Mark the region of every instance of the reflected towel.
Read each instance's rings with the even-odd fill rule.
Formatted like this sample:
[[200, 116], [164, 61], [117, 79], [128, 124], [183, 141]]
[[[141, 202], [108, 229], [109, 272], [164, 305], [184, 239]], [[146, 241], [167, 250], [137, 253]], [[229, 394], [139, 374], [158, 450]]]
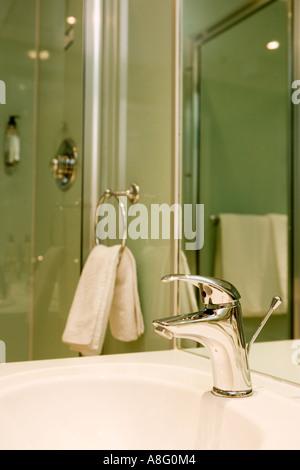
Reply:
[[[221, 214], [218, 232], [215, 265], [215, 276], [231, 282], [241, 294], [241, 303], [244, 316], [260, 316], [265, 315], [273, 295], [283, 296], [277, 265], [272, 224], [269, 216], [252, 215]], [[286, 298], [284, 303], [277, 309], [275, 313], [286, 312]]]
[[273, 233], [274, 241], [274, 246], [277, 266], [277, 270], [281, 289], [281, 296], [283, 303], [281, 310], [283, 311], [287, 311], [288, 287], [288, 216], [284, 214], [268, 214], [270, 219]]
[[125, 342], [136, 341], [144, 332], [144, 324], [141, 309], [138, 291], [135, 260], [133, 255], [129, 249], [126, 246], [123, 251], [117, 271], [114, 293], [109, 318], [111, 334], [114, 338]]
[[69, 344], [70, 349], [77, 351], [85, 355], [97, 355], [101, 352], [108, 322], [113, 295], [115, 282], [117, 265], [119, 260], [120, 245], [109, 247], [99, 245], [94, 247], [89, 256], [82, 271], [62, 338], [63, 342]]

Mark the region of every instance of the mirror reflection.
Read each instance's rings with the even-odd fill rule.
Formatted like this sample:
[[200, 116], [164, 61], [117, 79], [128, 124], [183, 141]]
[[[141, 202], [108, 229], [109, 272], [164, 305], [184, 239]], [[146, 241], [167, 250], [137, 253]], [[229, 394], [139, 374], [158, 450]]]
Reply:
[[[0, 4], [0, 14], [1, 30], [0, 34], [1, 78], [6, 84], [6, 103], [0, 105], [1, 155], [0, 189], [1, 193], [0, 214], [1, 219], [0, 240], [0, 336], [6, 345], [6, 361], [21, 361], [33, 358], [59, 357], [65, 352], [56, 332], [64, 326], [63, 312], [68, 308], [80, 271], [80, 227], [81, 169], [77, 168], [77, 178], [70, 192], [59, 191], [51, 174], [50, 162], [63, 140], [72, 137], [82, 153], [82, 95], [83, 91], [82, 50], [82, 1], [2, 0]], [[73, 40], [67, 38], [67, 32], [72, 33]], [[76, 19], [72, 24], [71, 16]]]
[[[172, 2], [140, 0], [103, 1], [85, 0], [0, 0], [0, 81], [6, 85], [6, 100], [0, 104], [0, 121], [3, 137], [0, 141], [2, 160], [0, 175], [1, 200], [0, 205], [0, 339], [6, 343], [6, 362], [66, 357], [79, 355], [61, 340], [82, 269], [95, 243], [94, 225], [95, 209], [100, 197], [108, 187], [115, 191], [127, 189], [134, 181], [141, 186], [140, 201], [148, 210], [152, 204], [171, 203], [171, 121], [172, 97], [169, 91], [172, 81]], [[153, 332], [152, 321], [158, 314], [170, 314], [170, 289], [161, 285], [160, 278], [170, 270], [171, 257], [170, 240], [138, 238], [125, 244], [133, 254], [136, 265], [139, 293], [146, 332], [135, 341], [121, 341], [112, 336], [108, 327], [102, 351], [107, 354], [162, 349], [167, 349], [171, 346]]]
[[[183, 165], [182, 176], [183, 198], [185, 203], [203, 203], [205, 208], [205, 246], [197, 252], [185, 252], [194, 272], [227, 280], [237, 287], [241, 296], [246, 340], [250, 340], [268, 310], [272, 296], [279, 295], [283, 301], [281, 306], [273, 313], [257, 339], [261, 342], [289, 340], [293, 338], [293, 316], [291, 267], [292, 215], [292, 142], [291, 65], [292, 55], [290, 31], [292, 17], [289, 3], [284, 1], [261, 2], [241, 10], [227, 11], [222, 20], [211, 8], [210, 13], [211, 24], [209, 29], [194, 20], [199, 6], [187, 0], [183, 5], [183, 84]], [[294, 352], [290, 351], [288, 361]]]
[[[200, 275], [221, 277], [231, 282], [240, 291], [247, 342], [251, 338], [267, 311], [272, 297], [279, 294], [283, 301], [259, 336], [257, 346], [293, 340], [294, 313], [291, 262], [293, 226], [291, 70], [293, 65], [291, 31], [293, 12], [288, 1], [204, 0], [150, 0], [91, 1], [75, 0], [0, 0], [1, 35], [0, 40], [0, 121], [3, 132], [0, 217], [0, 339], [6, 343], [7, 362], [78, 355], [61, 340], [82, 269], [94, 242], [93, 224], [97, 202], [106, 189], [125, 190], [135, 181], [140, 187], [140, 201], [149, 211], [152, 204], [173, 204], [176, 173], [174, 169], [174, 74], [181, 74], [182, 91], [182, 132], [181, 204], [204, 205], [204, 246], [199, 250], [186, 250], [189, 240], [182, 241], [179, 269]], [[176, 268], [174, 241], [162, 238], [148, 239], [141, 237], [126, 244], [135, 258], [139, 293], [145, 328], [144, 335], [129, 343], [119, 341], [107, 330], [102, 353], [107, 354], [170, 348], [172, 344], [155, 334], [152, 325], [154, 319], [177, 313], [177, 293], [161, 283], [160, 278]], [[182, 314], [197, 309], [196, 298], [189, 289], [187, 302], [181, 289], [178, 310]], [[175, 38], [181, 38], [182, 70], [175, 70], [173, 60], [175, 52]], [[273, 353], [260, 350], [256, 357], [266, 361], [262, 368], [266, 370]], [[60, 154], [61, 144], [66, 141], [75, 143], [65, 156]], [[181, 24], [174, 25], [174, 9], [181, 9]], [[289, 344], [295, 361], [300, 345]], [[92, 21], [95, 13], [103, 20], [98, 25]]]

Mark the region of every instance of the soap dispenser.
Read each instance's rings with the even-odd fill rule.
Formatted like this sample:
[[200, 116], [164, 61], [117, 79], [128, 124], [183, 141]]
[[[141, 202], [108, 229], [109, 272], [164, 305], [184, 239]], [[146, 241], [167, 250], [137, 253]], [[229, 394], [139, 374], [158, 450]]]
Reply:
[[10, 116], [7, 127], [5, 132], [4, 155], [4, 161], [6, 166], [10, 167], [14, 166], [19, 163], [20, 159], [20, 137], [19, 132], [17, 126], [16, 120], [19, 116]]

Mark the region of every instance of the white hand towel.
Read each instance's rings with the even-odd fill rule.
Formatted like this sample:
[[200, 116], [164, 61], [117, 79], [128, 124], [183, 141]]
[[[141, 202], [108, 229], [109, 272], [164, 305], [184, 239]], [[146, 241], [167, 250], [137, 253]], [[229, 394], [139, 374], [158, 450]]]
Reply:
[[121, 341], [128, 342], [137, 340], [144, 332], [144, 326], [138, 291], [136, 271], [136, 264], [133, 255], [129, 249], [126, 246], [123, 251], [117, 271], [114, 294], [111, 307], [109, 320], [111, 333], [114, 338]]
[[279, 294], [282, 299], [282, 305], [278, 308], [280, 308], [280, 312], [288, 312], [288, 216], [285, 214], [269, 214], [270, 219], [274, 237], [274, 246], [277, 265], [277, 271], [279, 279], [281, 290]]
[[120, 245], [109, 247], [98, 245], [93, 249], [88, 258], [83, 269], [74, 298], [62, 338], [63, 342], [68, 344], [72, 350], [78, 351], [85, 355], [97, 355], [101, 352], [108, 322], [114, 290], [117, 266], [119, 259]]
[[[241, 295], [241, 303], [244, 316], [261, 316], [265, 314], [274, 295], [280, 295], [281, 290], [278, 275], [271, 222], [269, 216], [259, 215], [229, 214], [221, 214], [220, 219], [216, 255], [215, 276], [226, 280], [234, 285]], [[281, 312], [277, 308], [276, 313]]]

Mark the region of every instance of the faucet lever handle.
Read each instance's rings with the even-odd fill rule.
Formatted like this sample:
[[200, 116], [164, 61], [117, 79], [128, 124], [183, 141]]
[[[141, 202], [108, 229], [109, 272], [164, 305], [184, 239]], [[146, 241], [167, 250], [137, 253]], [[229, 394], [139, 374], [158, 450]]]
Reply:
[[254, 334], [249, 342], [246, 347], [247, 352], [249, 355], [250, 349], [251, 347], [254, 342], [265, 325], [270, 316], [273, 312], [273, 311], [279, 307], [282, 302], [281, 298], [277, 296], [276, 296], [272, 299], [269, 310], [265, 317], [263, 319], [260, 325]]
[[210, 277], [206, 277], [194, 275], [180, 274], [176, 275], [174, 274], [162, 277], [162, 282], [181, 281], [189, 282], [199, 288], [200, 290], [202, 302], [208, 307], [214, 307], [234, 302], [239, 300], [240, 294], [234, 286], [228, 282], [220, 279]]

